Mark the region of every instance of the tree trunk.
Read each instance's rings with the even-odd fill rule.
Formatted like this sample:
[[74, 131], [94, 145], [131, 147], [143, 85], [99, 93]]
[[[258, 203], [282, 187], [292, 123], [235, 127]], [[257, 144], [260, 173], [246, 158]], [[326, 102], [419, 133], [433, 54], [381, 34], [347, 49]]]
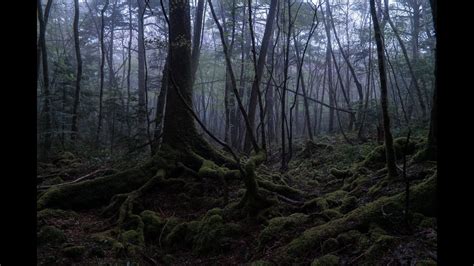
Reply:
[[387, 88], [386, 73], [385, 68], [383, 46], [382, 37], [376, 13], [375, 4], [374, 0], [370, 0], [370, 7], [374, 28], [374, 34], [376, 42], [377, 50], [379, 72], [380, 76], [381, 96], [381, 103], [383, 119], [383, 124], [385, 147], [387, 168], [389, 177], [397, 177], [397, 171], [395, 161], [395, 154], [393, 144], [393, 140], [390, 129], [390, 120], [388, 110], [388, 101]]
[[[263, 37], [260, 51], [258, 59], [258, 62], [255, 62], [256, 58], [255, 54], [256, 54], [253, 35], [253, 30], [251, 26], [251, 1], [249, 1], [249, 26], [252, 36], [252, 41], [253, 45], [252, 50], [254, 55], [254, 59], [255, 77], [252, 86], [248, 112], [249, 116], [249, 120], [252, 130], [255, 130], [255, 118], [257, 101], [259, 96], [259, 85], [262, 77], [265, 64], [266, 56], [270, 42], [271, 36], [273, 32], [273, 23], [275, 19], [278, 0], [271, 0], [269, 12], [266, 20], [264, 33]], [[244, 151], [248, 153], [250, 150], [251, 144], [248, 133], [245, 138], [244, 145]], [[262, 146], [265, 147], [264, 141], [264, 133], [262, 133]], [[260, 112], [262, 112], [262, 104], [260, 100]]]
[[[45, 39], [47, 18], [43, 16], [42, 5], [40, 0], [38, 0], [37, 4], [38, 12], [38, 17], [40, 28], [40, 32], [39, 41], [41, 48], [42, 61], [43, 83], [43, 97], [44, 99], [43, 106], [42, 129], [44, 136], [40, 157], [42, 159], [46, 159], [49, 155], [51, 149], [52, 141], [52, 121], [50, 109], [50, 96], [49, 85], [48, 60], [46, 43]], [[51, 5], [52, 0], [49, 0], [47, 6], [47, 10], [49, 10], [48, 5]]]
[[100, 84], [99, 101], [99, 105], [98, 124], [96, 138], [96, 146], [100, 145], [100, 135], [101, 131], [103, 114], [102, 111], [103, 98], [104, 76], [105, 54], [104, 38], [105, 24], [105, 12], [109, 4], [109, 0], [106, 0], [105, 4], [101, 11], [101, 25], [100, 40], [101, 54], [100, 75]]
[[145, 53], [144, 30], [144, 15], [146, 8], [145, 4], [145, 0], [139, 0], [138, 3], [138, 66], [138, 132], [139, 140], [145, 140], [145, 131], [147, 110], [146, 109], [145, 72]]
[[78, 23], [79, 25], [79, 4], [78, 0], [74, 0], [75, 11], [73, 28], [75, 48], [77, 64], [76, 86], [75, 95], [73, 108], [72, 119], [71, 136], [71, 140], [75, 140], [77, 136], [78, 132], [77, 121], [78, 112], [78, 108], [80, 101], [80, 89], [81, 89], [80, 85], [82, 74], [82, 61], [80, 47]]
[[[331, 105], [335, 106], [334, 102], [335, 100], [333, 86], [332, 74], [331, 51], [332, 50], [331, 37], [330, 28], [327, 22], [325, 24], [325, 29], [327, 38], [326, 59], [327, 64], [326, 65], [327, 69], [328, 81], [327, 79], [328, 89], [329, 101], [330, 105]], [[331, 133], [334, 131], [334, 110], [330, 108], [329, 113], [329, 117], [328, 132]], [[329, 14], [329, 1], [327, 1], [326, 4], [326, 13]], [[326, 21], [325, 17], [322, 18]]]

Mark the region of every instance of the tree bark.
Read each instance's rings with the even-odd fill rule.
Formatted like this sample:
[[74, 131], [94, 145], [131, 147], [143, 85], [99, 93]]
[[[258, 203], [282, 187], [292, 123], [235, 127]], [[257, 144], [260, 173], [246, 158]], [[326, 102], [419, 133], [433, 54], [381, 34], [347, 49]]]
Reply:
[[73, 28], [74, 36], [74, 40], [76, 56], [77, 64], [76, 85], [74, 103], [73, 107], [71, 132], [71, 140], [75, 140], [77, 138], [78, 130], [77, 124], [78, 108], [80, 101], [80, 92], [81, 88], [80, 86], [82, 75], [82, 61], [80, 48], [79, 31], [78, 27], [79, 21], [79, 17], [80, 13], [78, 0], [74, 0], [75, 11]]
[[385, 143], [386, 161], [388, 173], [389, 177], [397, 177], [397, 171], [395, 161], [395, 154], [393, 144], [393, 140], [390, 129], [390, 120], [388, 110], [388, 103], [387, 86], [385, 66], [384, 57], [382, 37], [376, 13], [375, 4], [374, 0], [370, 0], [370, 6], [371, 14], [373, 22], [374, 30], [374, 34], [376, 42], [377, 49], [378, 63], [379, 72], [380, 76], [381, 98], [381, 102], [383, 121], [384, 139]]
[[[265, 64], [266, 56], [270, 42], [271, 36], [273, 32], [273, 23], [275, 19], [278, 0], [271, 0], [269, 12], [265, 24], [265, 28], [261, 46], [259, 55], [257, 63], [256, 60], [255, 41], [253, 35], [253, 30], [251, 24], [251, 1], [249, 1], [249, 26], [252, 37], [252, 49], [254, 57], [254, 62], [255, 75], [254, 80], [252, 84], [251, 94], [249, 102], [249, 110], [248, 112], [250, 125], [253, 131], [255, 128], [255, 119], [257, 100], [260, 99], [259, 103], [260, 105], [260, 112], [264, 111], [262, 106], [259, 88], [260, 82], [262, 77]], [[250, 150], [251, 145], [248, 133], [245, 138], [244, 145], [244, 151], [248, 153]], [[262, 128], [262, 147], [266, 147], [264, 145], [265, 139], [263, 127]], [[260, 116], [261, 120], [263, 115], [262, 113]]]
[[[41, 159], [46, 159], [49, 155], [51, 149], [52, 141], [52, 120], [50, 110], [50, 92], [49, 75], [47, 50], [45, 38], [47, 21], [47, 17], [43, 16], [42, 5], [40, 0], [38, 0], [37, 4], [38, 12], [38, 17], [40, 28], [40, 32], [39, 41], [41, 48], [42, 61], [43, 83], [43, 98], [44, 96], [43, 107], [42, 130], [44, 133], [44, 138], [40, 156]], [[52, 0], [49, 0], [47, 6], [48, 14], [51, 4]]]

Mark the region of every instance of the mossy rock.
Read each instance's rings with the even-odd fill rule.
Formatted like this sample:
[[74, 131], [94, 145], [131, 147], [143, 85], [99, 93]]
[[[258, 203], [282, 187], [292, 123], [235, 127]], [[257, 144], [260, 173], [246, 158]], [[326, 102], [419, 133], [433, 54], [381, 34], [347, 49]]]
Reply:
[[193, 243], [194, 237], [198, 232], [200, 224], [200, 221], [193, 221], [189, 222], [186, 222], [176, 225], [166, 237], [166, 242], [168, 246], [173, 247], [187, 248], [191, 248]]
[[130, 230], [126, 231], [121, 234], [121, 238], [122, 242], [126, 244], [137, 245], [143, 245], [144, 243], [143, 235], [138, 232], [135, 230]]
[[199, 224], [194, 225], [197, 229], [197, 233], [193, 239], [193, 251], [199, 254], [214, 254], [226, 251], [230, 246], [232, 238], [239, 234], [241, 229], [239, 225], [232, 223], [225, 223], [221, 215], [216, 214], [211, 215], [207, 215], [201, 220]]
[[426, 218], [422, 220], [419, 224], [420, 227], [425, 228], [436, 228], [437, 224], [437, 222], [436, 218], [432, 217], [426, 217]]
[[338, 256], [330, 254], [328, 254], [318, 258], [314, 259], [312, 263], [311, 262], [311, 266], [335, 266], [339, 265], [339, 262], [340, 260]]
[[320, 212], [328, 208], [329, 206], [327, 201], [323, 198], [315, 198], [304, 203], [303, 207], [301, 208], [306, 212]]
[[340, 211], [343, 213], [346, 213], [356, 208], [358, 204], [357, 202], [357, 198], [353, 196], [347, 196], [349, 197], [345, 197], [342, 201], [342, 203], [340, 207]]
[[[386, 157], [385, 150], [385, 146], [383, 145], [378, 146], [369, 153], [364, 160], [361, 165], [370, 168], [375, 169], [379, 168], [385, 164]], [[395, 156], [397, 160], [402, 158], [404, 154], [409, 155], [413, 154], [416, 150], [416, 143], [412, 140], [408, 142], [407, 150], [405, 151], [406, 137], [401, 137], [393, 140], [393, 147], [395, 152]]]
[[[404, 207], [404, 203], [405, 193], [400, 193], [389, 197], [382, 197], [374, 201], [361, 206], [348, 213], [340, 218], [332, 220], [324, 224], [318, 225], [308, 229], [294, 239], [287, 245], [280, 248], [277, 252], [278, 259], [284, 264], [290, 264], [296, 262], [301, 259], [303, 255], [318, 247], [324, 240], [333, 237], [337, 237], [340, 233], [359, 228], [372, 222], [382, 224], [387, 222], [387, 218], [381, 210], [383, 205], [386, 211], [403, 213]], [[436, 177], [435, 175], [420, 183], [410, 187], [410, 192], [412, 201], [411, 210], [414, 212], [419, 212], [428, 215], [434, 211], [436, 206], [435, 204], [436, 200], [435, 196], [436, 188]], [[386, 206], [390, 205], [390, 211]]]
[[144, 224], [144, 232], [145, 240], [147, 241], [156, 239], [160, 234], [164, 225], [166, 222], [166, 220], [162, 218], [156, 213], [147, 209], [140, 214], [140, 216]]
[[357, 230], [349, 230], [349, 231], [339, 234], [336, 239], [343, 245], [355, 244], [361, 239], [362, 235], [362, 233]]
[[348, 195], [348, 192], [343, 190], [337, 190], [326, 194], [324, 197], [327, 201], [329, 205], [330, 208], [333, 208], [341, 204], [343, 199]]
[[331, 220], [339, 218], [343, 216], [340, 212], [334, 209], [328, 209], [323, 211], [322, 210], [321, 215], [322, 215], [328, 219], [326, 220]]
[[376, 240], [380, 237], [388, 234], [387, 233], [387, 232], [375, 223], [371, 223], [369, 226], [369, 234], [371, 239]]
[[399, 238], [393, 236], [387, 235], [380, 235], [368, 250], [367, 250], [364, 262], [371, 264], [372, 263], [376, 263], [380, 258], [382, 256], [392, 251], [398, 244], [400, 240]]
[[87, 249], [83, 246], [69, 246], [71, 247], [67, 247], [63, 248], [62, 252], [64, 255], [64, 256], [75, 259], [82, 257], [86, 250]]
[[37, 236], [38, 244], [42, 245], [45, 244], [58, 244], [62, 243], [66, 241], [66, 237], [63, 231], [53, 226], [43, 226]]
[[344, 179], [352, 176], [353, 174], [353, 172], [352, 171], [348, 169], [344, 170], [340, 170], [335, 168], [331, 168], [329, 171], [331, 175], [332, 175], [337, 178]]
[[321, 250], [323, 254], [326, 254], [331, 252], [337, 250], [337, 249], [339, 245], [338, 241], [334, 238], [330, 238], [326, 240], [325, 240], [322, 245], [322, 249]]
[[291, 215], [284, 217], [277, 217], [270, 220], [267, 226], [263, 229], [259, 235], [258, 241], [260, 246], [266, 245], [268, 243], [272, 240], [279, 238], [287, 231], [294, 229], [297, 226], [306, 223], [308, 220], [308, 215], [301, 213], [295, 213]]

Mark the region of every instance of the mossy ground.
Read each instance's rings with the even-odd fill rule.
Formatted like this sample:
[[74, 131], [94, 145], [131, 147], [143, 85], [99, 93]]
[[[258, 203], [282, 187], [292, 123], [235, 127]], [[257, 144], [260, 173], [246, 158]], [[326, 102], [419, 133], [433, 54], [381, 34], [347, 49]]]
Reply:
[[[416, 212], [412, 213], [411, 230], [406, 231], [400, 206], [404, 206], [404, 183], [387, 179], [382, 157], [373, 156], [380, 150], [373, 142], [352, 146], [345, 144], [341, 135], [323, 139], [316, 139], [314, 143], [295, 145], [295, 154], [287, 173], [280, 175], [278, 161], [271, 158], [257, 169], [256, 178], [261, 193], [276, 203], [252, 217], [237, 213], [235, 207], [245, 192], [243, 182], [237, 178], [228, 178], [228, 204], [224, 204], [224, 193], [221, 180], [201, 173], [199, 180], [192, 176], [171, 182], [166, 186], [157, 186], [149, 191], [135, 203], [134, 213], [142, 219], [142, 236], [136, 221], [131, 220], [118, 231], [114, 219], [101, 215], [102, 207], [72, 211], [49, 208], [39, 211], [37, 231], [42, 240], [37, 249], [39, 265], [66, 264], [94, 265], [102, 264], [117, 265], [236, 265], [346, 265], [401, 264], [430, 265], [436, 262], [436, 248], [437, 227], [433, 199], [426, 198], [424, 202], [411, 202]], [[53, 173], [71, 173], [54, 175], [41, 181], [39, 185], [66, 182], [93, 171], [83, 159], [78, 159], [72, 154], [62, 154], [57, 160], [40, 166], [43, 176]], [[407, 175], [418, 179], [412, 182], [412, 197], [416, 199], [419, 195], [430, 195], [437, 166], [431, 162], [415, 162], [411, 160], [421, 146], [422, 140], [415, 140], [408, 155]], [[403, 139], [396, 139], [395, 144], [403, 144]], [[389, 200], [398, 199], [398, 203]]]

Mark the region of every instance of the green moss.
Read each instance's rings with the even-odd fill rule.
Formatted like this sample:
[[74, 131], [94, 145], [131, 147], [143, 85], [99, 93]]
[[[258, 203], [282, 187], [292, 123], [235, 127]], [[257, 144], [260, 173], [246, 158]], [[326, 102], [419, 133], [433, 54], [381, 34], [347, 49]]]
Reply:
[[343, 215], [342, 214], [336, 210], [332, 209], [328, 209], [321, 212], [322, 215], [328, 219], [326, 220], [331, 220], [339, 218]]
[[338, 241], [334, 238], [330, 238], [326, 240], [325, 240], [322, 245], [322, 249], [321, 250], [323, 254], [326, 254], [333, 251], [337, 250], [337, 249], [339, 245]]
[[92, 180], [88, 180], [78, 183], [69, 184], [57, 187], [52, 187], [37, 200], [37, 209], [40, 210], [47, 208], [74, 209], [84, 209], [102, 205], [109, 202], [112, 197], [117, 194], [130, 192], [140, 187], [156, 173], [157, 167], [152, 164], [144, 164], [143, 166], [132, 169], [116, 174], [99, 178]]
[[380, 237], [386, 235], [387, 233], [387, 232], [376, 224], [375, 223], [371, 223], [369, 227], [369, 234], [371, 239], [376, 240]]
[[389, 184], [388, 180], [384, 179], [374, 185], [370, 187], [368, 191], [367, 192], [369, 196], [375, 197], [381, 194], [381, 190], [389, 185]]
[[259, 245], [260, 246], [266, 245], [268, 243], [272, 240], [280, 238], [286, 232], [293, 229], [298, 225], [306, 223], [308, 220], [308, 215], [300, 213], [295, 213], [291, 215], [286, 217], [277, 217], [270, 220], [268, 224], [261, 232], [258, 239]]
[[142, 220], [144, 224], [144, 231], [145, 241], [154, 240], [159, 236], [164, 225], [166, 221], [166, 220], [162, 218], [157, 214], [155, 212], [148, 210], [144, 210], [140, 215]]
[[[383, 206], [391, 205], [392, 211], [397, 211], [402, 212], [404, 208], [403, 203], [405, 197], [404, 192], [390, 197], [382, 197], [374, 201], [364, 205], [348, 213], [341, 218], [332, 220], [324, 224], [316, 226], [305, 231], [298, 237], [294, 239], [286, 246], [282, 247], [278, 253], [279, 259], [286, 262], [297, 259], [310, 250], [314, 249], [323, 241], [329, 238], [334, 237], [343, 232], [355, 229], [363, 225], [367, 225], [371, 222], [379, 223], [384, 223], [387, 219], [381, 210]], [[436, 190], [436, 180], [434, 176], [427, 180], [411, 187], [412, 211], [424, 213], [432, 211], [434, 209], [436, 201], [432, 201]]]
[[125, 246], [121, 243], [117, 241], [115, 241], [114, 243], [113, 241], [112, 248], [112, 252], [117, 255], [122, 255], [125, 250]]
[[311, 264], [311, 266], [335, 266], [339, 265], [339, 257], [334, 255], [328, 254], [316, 259], [315, 258]]
[[276, 184], [272, 182], [263, 180], [257, 180], [258, 185], [263, 188], [269, 190], [288, 197], [296, 197], [298, 198], [305, 193], [297, 189], [288, 186]]
[[176, 225], [172, 230], [166, 237], [166, 242], [168, 246], [174, 247], [178, 247], [191, 248], [193, 243], [194, 237], [198, 232], [200, 224], [200, 221], [192, 221], [190, 222], [186, 222]]
[[399, 238], [393, 236], [385, 235], [380, 235], [375, 242], [367, 251], [365, 257], [365, 262], [370, 264], [372, 263], [376, 263], [380, 258], [382, 256], [388, 252], [390, 252], [399, 242]]
[[342, 202], [343, 198], [349, 193], [343, 190], [337, 190], [335, 191], [334, 191], [325, 195], [324, 197], [326, 200], [328, 204], [329, 208], [333, 208], [339, 206]]
[[143, 244], [143, 240], [141, 235], [140, 234], [140, 233], [135, 230], [129, 230], [121, 234], [122, 238], [122, 241], [125, 243], [136, 245], [141, 245]]
[[419, 226], [423, 228], [436, 228], [437, 221], [436, 218], [432, 217], [427, 217], [420, 222]]
[[320, 212], [328, 208], [329, 206], [327, 201], [323, 198], [315, 198], [304, 203], [303, 207], [302, 207], [305, 212]]
[[356, 208], [358, 203], [357, 202], [357, 198], [353, 196], [347, 196], [349, 197], [345, 197], [342, 201], [342, 205], [341, 203], [340, 209], [342, 213], [346, 213]]
[[170, 254], [167, 254], [163, 256], [162, 259], [166, 266], [167, 265], [173, 265], [173, 264], [175, 260], [174, 256]]
[[236, 224], [230, 223], [225, 223], [221, 215], [213, 214], [215, 215], [205, 216], [200, 223], [197, 229], [198, 233], [195, 235], [193, 243], [193, 251], [200, 254], [218, 253], [223, 251], [227, 249], [233, 236], [237, 235], [240, 231], [240, 227]]
[[58, 244], [62, 243], [66, 241], [66, 237], [63, 231], [55, 227], [51, 226], [43, 226], [37, 236], [38, 243], [39, 245], [48, 244]]
[[[369, 168], [376, 169], [384, 166], [385, 162], [385, 146], [383, 145], [378, 146], [369, 153], [364, 160], [361, 165]], [[416, 150], [416, 142], [412, 141], [408, 142], [407, 151], [405, 154], [405, 150], [406, 138], [404, 137], [400, 137], [393, 140], [393, 145], [396, 159], [402, 159], [404, 154], [409, 155], [413, 154]]]
[[258, 260], [256, 261], [251, 262], [250, 266], [270, 266], [275, 265], [267, 261], [263, 260]]
[[336, 239], [343, 245], [355, 244], [356, 243], [361, 239], [362, 235], [358, 230], [349, 230], [349, 231], [339, 234]]
[[72, 247], [67, 247], [63, 248], [62, 252], [66, 257], [75, 258], [75, 259], [79, 258], [85, 253], [86, 249], [84, 246], [70, 246]]
[[335, 168], [331, 168], [329, 171], [331, 175], [335, 176], [333, 177], [344, 179], [349, 177], [353, 175], [352, 171], [348, 169], [344, 170], [340, 170]]

